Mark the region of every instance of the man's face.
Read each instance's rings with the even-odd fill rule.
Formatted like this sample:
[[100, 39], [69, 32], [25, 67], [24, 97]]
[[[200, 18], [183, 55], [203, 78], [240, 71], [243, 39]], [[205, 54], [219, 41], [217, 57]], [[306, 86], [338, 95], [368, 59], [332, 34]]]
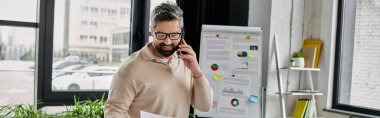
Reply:
[[181, 29], [178, 20], [174, 20], [170, 21], [167, 21], [157, 22], [156, 27], [151, 31], [153, 38], [154, 36], [153, 44], [155, 48], [161, 55], [165, 57], [169, 57], [176, 51], [178, 43], [180, 42], [181, 34]]

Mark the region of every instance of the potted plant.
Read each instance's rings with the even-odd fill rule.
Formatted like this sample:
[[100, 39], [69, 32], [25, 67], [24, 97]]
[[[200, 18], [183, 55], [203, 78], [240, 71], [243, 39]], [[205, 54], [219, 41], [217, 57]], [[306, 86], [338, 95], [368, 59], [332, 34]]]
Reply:
[[292, 61], [293, 59], [294, 65], [292, 66], [303, 68], [305, 67], [305, 62], [303, 54], [301, 51], [296, 51], [298, 52], [294, 52], [292, 56]]

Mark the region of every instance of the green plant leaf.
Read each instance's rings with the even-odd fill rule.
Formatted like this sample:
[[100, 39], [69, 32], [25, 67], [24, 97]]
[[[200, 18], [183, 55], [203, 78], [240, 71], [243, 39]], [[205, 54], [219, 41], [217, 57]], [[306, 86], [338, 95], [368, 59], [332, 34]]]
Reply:
[[293, 58], [297, 58], [304, 57], [302, 52], [300, 51], [296, 52], [295, 51], [292, 55]]

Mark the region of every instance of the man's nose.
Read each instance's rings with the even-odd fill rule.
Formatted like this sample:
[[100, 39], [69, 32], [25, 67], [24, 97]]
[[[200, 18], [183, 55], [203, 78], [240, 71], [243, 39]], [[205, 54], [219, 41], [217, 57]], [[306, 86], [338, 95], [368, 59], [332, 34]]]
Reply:
[[171, 38], [170, 40], [169, 36], [167, 36], [164, 42], [166, 45], [170, 45], [171, 43]]

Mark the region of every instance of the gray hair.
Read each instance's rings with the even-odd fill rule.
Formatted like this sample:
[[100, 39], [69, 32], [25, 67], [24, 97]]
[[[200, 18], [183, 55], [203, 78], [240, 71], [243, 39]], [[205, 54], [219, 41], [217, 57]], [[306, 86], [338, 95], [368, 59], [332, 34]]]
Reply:
[[155, 28], [157, 24], [157, 22], [166, 21], [178, 20], [181, 28], [183, 27], [183, 11], [174, 3], [168, 2], [164, 2], [157, 6], [152, 10], [151, 21], [151, 23], [152, 27], [150, 28]]

